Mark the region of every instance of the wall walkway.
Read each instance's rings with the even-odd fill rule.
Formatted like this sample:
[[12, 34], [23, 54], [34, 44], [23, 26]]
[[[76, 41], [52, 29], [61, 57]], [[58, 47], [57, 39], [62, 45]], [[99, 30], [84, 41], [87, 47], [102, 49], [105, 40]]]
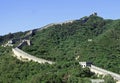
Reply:
[[108, 75], [108, 74], [111, 75], [114, 79], [119, 80], [120, 80], [120, 75], [112, 72], [110, 71], [108, 71], [104, 69], [97, 67], [93, 65], [91, 65], [90, 69], [91, 71], [97, 73], [95, 74]]
[[117, 79], [117, 83], [120, 83], [119, 80], [120, 82], [120, 75], [116, 73], [109, 71], [106, 70], [99, 67], [95, 66], [91, 64], [89, 64], [86, 62], [79, 62], [80, 66], [81, 64], [84, 69], [86, 66], [89, 67], [90, 71], [95, 73], [96, 74], [105, 76], [106, 75], [111, 75], [116, 81]]
[[23, 61], [32, 61], [40, 63], [46, 63], [53, 64], [55, 62], [49, 61], [44, 59], [38, 58], [27, 53], [23, 51], [16, 47], [17, 48], [12, 48], [12, 50], [14, 54], [14, 56], [15, 56], [19, 59]]

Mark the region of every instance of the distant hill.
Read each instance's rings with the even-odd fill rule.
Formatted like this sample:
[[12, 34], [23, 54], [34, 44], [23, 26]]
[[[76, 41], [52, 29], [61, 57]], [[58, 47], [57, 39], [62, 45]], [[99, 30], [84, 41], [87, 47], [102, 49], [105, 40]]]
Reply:
[[[120, 61], [119, 63], [120, 57], [120, 20], [117, 20], [105, 19], [96, 15], [97, 14], [93, 14], [89, 16], [86, 16], [77, 20], [70, 21], [61, 23], [57, 23], [51, 24], [40, 29], [35, 29], [35, 30], [34, 34], [29, 36], [28, 39], [30, 39], [32, 44], [31, 46], [26, 46], [22, 47], [22, 50], [26, 51], [26, 52], [38, 57], [46, 59], [52, 61], [56, 62], [56, 64], [51, 66], [47, 64], [45, 65], [32, 62], [28, 63], [22, 62], [14, 58], [9, 56], [9, 58], [5, 55], [10, 55], [10, 48], [12, 47], [5, 47], [9, 50], [5, 54], [4, 50], [5, 48], [1, 47], [2, 50], [4, 54], [0, 55], [1, 59], [7, 59], [2, 61], [0, 65], [8, 65], [5, 63], [10, 63], [9, 66], [15, 65], [16, 68], [13, 67], [13, 72], [11, 68], [11, 70], [13, 73], [19, 75], [10, 79], [12, 80], [10, 81], [19, 82], [25, 82], [23, 83], [29, 82], [33, 83], [33, 80], [48, 83], [79, 83], [90, 83], [89, 79], [87, 78], [96, 78], [96, 77], [93, 73], [88, 70], [90, 69], [85, 69], [83, 70], [78, 63], [80, 61], [88, 61], [98, 66], [112, 71], [120, 74]], [[12, 39], [19, 38], [24, 38], [29, 31], [25, 31], [27, 32], [20, 32], [3, 36], [0, 37], [0, 43], [1, 45], [8, 41]], [[4, 73], [0, 75], [0, 82], [3, 82], [3, 79], [8, 78], [3, 75]], [[10, 71], [6, 69], [7, 68], [5, 67], [1, 66], [5, 69], [5, 75], [7, 72], [11, 77], [12, 73], [8, 73]], [[3, 72], [3, 69], [0, 69], [0, 73]], [[21, 77], [24, 76], [23, 78]]]

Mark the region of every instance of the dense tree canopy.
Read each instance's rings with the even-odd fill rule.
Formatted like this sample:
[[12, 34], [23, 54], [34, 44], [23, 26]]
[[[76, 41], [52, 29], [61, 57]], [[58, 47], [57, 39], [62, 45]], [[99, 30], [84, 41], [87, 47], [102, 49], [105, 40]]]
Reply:
[[[0, 47], [0, 83], [90, 83], [90, 78], [95, 78], [97, 77], [93, 74], [95, 73], [90, 72], [89, 68], [81, 68], [81, 66], [77, 63], [80, 61], [90, 61], [94, 64], [98, 66], [112, 71], [120, 74], [120, 61], [119, 63], [120, 57], [120, 43], [119, 45], [120, 37], [120, 20], [106, 20], [102, 18], [95, 15], [92, 15], [88, 17], [87, 16], [82, 18], [78, 20], [76, 20], [71, 23], [66, 23], [54, 25], [36, 32], [33, 36], [30, 37], [32, 44], [31, 46], [25, 46], [21, 49], [35, 56], [49, 60], [56, 62], [56, 63], [52, 65], [47, 64], [40, 64], [30, 61], [32, 62], [22, 62], [11, 56], [13, 54], [11, 51], [11, 47]], [[18, 32], [20, 33], [9, 34], [4, 36], [0, 36], [0, 44], [4, 44], [6, 42], [11, 39], [24, 37], [27, 32]], [[105, 78], [105, 82], [107, 83], [109, 78], [110, 80], [113, 79], [109, 76]]]
[[84, 17], [79, 20], [72, 21], [74, 22], [72, 23], [65, 23], [61, 25], [61, 24], [51, 26], [38, 32], [32, 37], [31, 36], [32, 46], [27, 46], [23, 47], [23, 50], [38, 57], [44, 58], [50, 60], [58, 62], [65, 61], [75, 61], [75, 59], [78, 55], [80, 57], [79, 60], [80, 61], [90, 61], [94, 64], [98, 66], [115, 72], [120, 73], [119, 66], [120, 68], [120, 61], [119, 63], [120, 55], [120, 49], [119, 51], [120, 45], [119, 43], [120, 39], [120, 29], [119, 24], [120, 26], [120, 20], [106, 20], [102, 18], [97, 16], [92, 15], [88, 17]]

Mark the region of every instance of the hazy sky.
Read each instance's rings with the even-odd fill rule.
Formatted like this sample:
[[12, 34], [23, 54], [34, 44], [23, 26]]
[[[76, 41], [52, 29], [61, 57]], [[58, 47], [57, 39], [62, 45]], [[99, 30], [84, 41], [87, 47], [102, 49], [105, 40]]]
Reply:
[[105, 18], [115, 19], [119, 19], [120, 17], [120, 0], [0, 0], [0, 35], [6, 34], [12, 32], [23, 31], [32, 29], [41, 27], [47, 24], [51, 23], [58, 22], [75, 19], [78, 19], [84, 16], [88, 16], [94, 12], [97, 12], [99, 16], [101, 16]]

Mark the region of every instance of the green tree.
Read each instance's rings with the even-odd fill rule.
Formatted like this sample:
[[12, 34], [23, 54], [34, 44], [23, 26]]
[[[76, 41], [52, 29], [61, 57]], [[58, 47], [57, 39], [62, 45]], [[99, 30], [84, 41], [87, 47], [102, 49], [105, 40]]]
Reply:
[[108, 75], [104, 77], [105, 83], [116, 83], [116, 82], [111, 75]]

